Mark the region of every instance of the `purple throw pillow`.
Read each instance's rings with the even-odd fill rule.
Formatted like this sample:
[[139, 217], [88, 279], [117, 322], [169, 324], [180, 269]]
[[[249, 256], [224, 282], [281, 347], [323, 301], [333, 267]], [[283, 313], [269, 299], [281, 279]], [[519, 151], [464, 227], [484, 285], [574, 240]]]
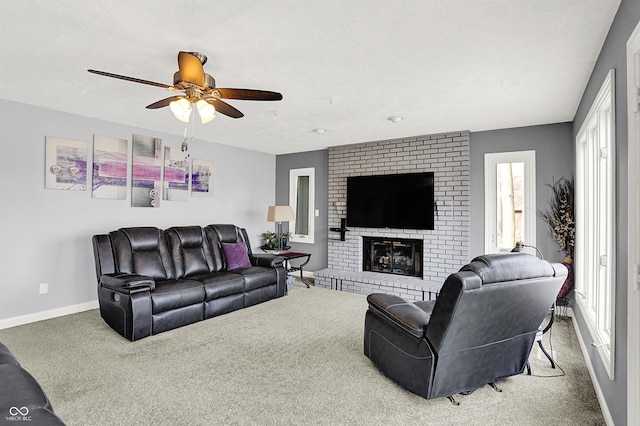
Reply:
[[227, 270], [234, 270], [234, 269], [250, 267], [251, 265], [248, 255], [246, 243], [222, 243], [222, 245], [225, 255], [227, 263]]

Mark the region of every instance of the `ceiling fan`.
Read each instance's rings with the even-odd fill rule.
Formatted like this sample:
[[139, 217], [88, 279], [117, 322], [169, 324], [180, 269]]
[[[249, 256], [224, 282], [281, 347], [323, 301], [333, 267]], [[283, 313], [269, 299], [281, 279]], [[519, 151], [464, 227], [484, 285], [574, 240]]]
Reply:
[[173, 85], [169, 85], [131, 77], [91, 69], [87, 72], [110, 77], [155, 86], [182, 93], [157, 101], [145, 107], [149, 109], [156, 109], [169, 106], [176, 117], [181, 121], [189, 122], [193, 103], [196, 105], [203, 124], [212, 120], [215, 116], [215, 111], [233, 118], [241, 118], [245, 114], [220, 99], [254, 100], [261, 101], [275, 101], [282, 100], [282, 93], [252, 89], [216, 88], [214, 77], [205, 73], [203, 67], [207, 60], [206, 56], [198, 52], [188, 52], [180, 51], [178, 55], [178, 71], [174, 73]]

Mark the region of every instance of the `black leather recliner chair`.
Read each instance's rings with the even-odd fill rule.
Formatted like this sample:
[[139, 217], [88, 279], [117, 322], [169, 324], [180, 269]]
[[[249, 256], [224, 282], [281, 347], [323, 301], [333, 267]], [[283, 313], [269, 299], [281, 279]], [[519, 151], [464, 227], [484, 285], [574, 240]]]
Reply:
[[369, 308], [365, 316], [364, 353], [383, 373], [406, 389], [428, 399], [447, 397], [454, 403], [453, 394], [467, 393], [502, 378], [522, 373], [540, 326], [553, 303], [567, 274], [567, 269], [561, 264], [548, 262], [524, 253], [502, 253], [480, 256], [447, 278], [436, 301], [408, 302], [397, 296], [382, 294], [368, 295]]

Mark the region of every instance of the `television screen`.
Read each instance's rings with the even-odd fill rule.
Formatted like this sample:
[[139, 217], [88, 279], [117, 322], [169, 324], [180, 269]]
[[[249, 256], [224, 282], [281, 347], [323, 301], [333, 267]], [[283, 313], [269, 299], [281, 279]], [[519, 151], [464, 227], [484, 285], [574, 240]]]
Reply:
[[355, 227], [388, 228], [421, 229], [434, 230], [434, 172], [417, 173], [347, 177], [347, 225]]

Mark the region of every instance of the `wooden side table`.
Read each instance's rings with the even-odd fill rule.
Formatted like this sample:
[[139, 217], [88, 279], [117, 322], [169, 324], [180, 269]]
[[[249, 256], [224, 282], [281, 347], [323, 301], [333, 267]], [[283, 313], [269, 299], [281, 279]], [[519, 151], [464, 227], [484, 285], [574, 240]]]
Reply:
[[[289, 272], [300, 271], [300, 277], [303, 283], [309, 288], [311, 288], [309, 284], [305, 279], [303, 275], [303, 267], [309, 263], [311, 255], [310, 253], [294, 252], [283, 252], [276, 255], [284, 259], [285, 269]], [[305, 258], [306, 257], [305, 261], [296, 267], [291, 266], [289, 262], [290, 260], [297, 259]]]

